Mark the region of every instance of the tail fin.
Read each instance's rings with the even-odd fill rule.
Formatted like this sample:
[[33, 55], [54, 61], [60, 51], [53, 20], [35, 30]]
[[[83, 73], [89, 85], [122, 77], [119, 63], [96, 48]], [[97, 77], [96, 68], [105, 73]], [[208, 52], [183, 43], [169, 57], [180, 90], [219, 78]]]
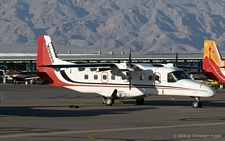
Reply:
[[223, 60], [221, 55], [218, 49], [215, 41], [213, 40], [205, 40], [204, 43], [204, 47], [203, 64], [203, 70], [208, 71], [206, 72], [212, 73], [207, 75], [206, 74], [207, 78], [218, 81], [222, 83], [225, 83], [225, 79], [224, 72], [225, 61]]
[[71, 62], [64, 61], [58, 58], [55, 52], [55, 50], [52, 42], [49, 36], [45, 35], [43, 35], [38, 37], [37, 57], [36, 62], [36, 68], [39, 73], [40, 71], [40, 78], [46, 82], [44, 83], [46, 83], [58, 86], [62, 86], [63, 84], [59, 79], [55, 72], [54, 68], [50, 67], [44, 67], [47, 65], [65, 64], [67, 64]]
[[50, 37], [46, 35], [43, 35], [38, 37], [38, 41], [37, 56], [36, 69], [40, 71], [43, 71], [44, 67], [40, 67], [44, 65], [48, 65], [65, 64], [70, 64], [70, 62], [64, 61], [58, 58], [56, 53], [55, 50], [55, 49]]
[[225, 69], [223, 68], [221, 68], [225, 66], [225, 61], [223, 60], [221, 55], [217, 47], [216, 42], [215, 40], [204, 40], [204, 47], [203, 64], [203, 68], [204, 70], [212, 72], [213, 71], [220, 71]]
[[49, 36], [43, 35], [44, 36], [39, 36], [38, 39], [38, 41], [37, 56], [36, 69], [40, 71], [44, 71], [44, 67], [40, 67], [42, 66], [45, 65], [51, 65], [56, 63], [57, 59], [57, 55], [56, 55], [54, 47]]

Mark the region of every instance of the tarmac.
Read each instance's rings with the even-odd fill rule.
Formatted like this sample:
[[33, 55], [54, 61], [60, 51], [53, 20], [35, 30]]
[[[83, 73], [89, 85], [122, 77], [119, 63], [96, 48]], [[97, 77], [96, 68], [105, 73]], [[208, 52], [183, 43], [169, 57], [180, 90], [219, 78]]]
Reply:
[[145, 105], [136, 105], [135, 100], [126, 100], [123, 104], [115, 102], [113, 106], [102, 105], [101, 96], [94, 94], [85, 94], [59, 87], [55, 87], [46, 85], [26, 85], [0, 84], [0, 92], [3, 96], [3, 101], [0, 105], [0, 141], [188, 141], [220, 141], [225, 140], [225, 89], [217, 90], [216, 97], [204, 98], [201, 99], [203, 106], [202, 108], [192, 108], [193, 99], [189, 97], [177, 97], [173, 98], [168, 96], [150, 96], [145, 99]]

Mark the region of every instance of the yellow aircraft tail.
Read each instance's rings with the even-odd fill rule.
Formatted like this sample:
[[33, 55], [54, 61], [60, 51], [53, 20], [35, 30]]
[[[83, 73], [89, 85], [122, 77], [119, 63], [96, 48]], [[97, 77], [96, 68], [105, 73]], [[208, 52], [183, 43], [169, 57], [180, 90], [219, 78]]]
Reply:
[[204, 47], [203, 64], [203, 70], [213, 73], [209, 76], [207, 76], [207, 78], [218, 81], [224, 83], [225, 83], [225, 77], [221, 71], [223, 71], [225, 67], [225, 61], [223, 60], [221, 55], [217, 47], [216, 42], [215, 40], [204, 40]]

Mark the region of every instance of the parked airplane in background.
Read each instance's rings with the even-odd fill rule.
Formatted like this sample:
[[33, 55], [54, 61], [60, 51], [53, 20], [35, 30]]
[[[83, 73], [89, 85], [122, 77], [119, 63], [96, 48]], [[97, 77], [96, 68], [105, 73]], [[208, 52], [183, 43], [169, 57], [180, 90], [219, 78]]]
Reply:
[[201, 72], [199, 72], [199, 74], [190, 74], [190, 77], [195, 80], [197, 80], [199, 82], [210, 85], [216, 89], [221, 87], [219, 86], [223, 84], [219, 82], [214, 80], [208, 79], [206, 76], [202, 75], [198, 75], [201, 74]]
[[28, 83], [28, 81], [32, 82], [30, 83], [34, 85], [36, 80], [39, 79], [39, 76], [37, 76], [37, 72], [33, 72], [21, 71], [15, 71], [13, 72], [6, 72], [5, 76], [3, 77], [6, 77], [7, 80], [12, 80], [14, 84], [15, 85], [19, 85], [21, 81], [24, 81]]
[[103, 99], [101, 102], [109, 106], [113, 105], [115, 100], [132, 99], [136, 99], [137, 104], [140, 105], [144, 104], [144, 98], [151, 95], [161, 95], [182, 96], [186, 96], [196, 99], [193, 103], [193, 108], [202, 107], [202, 104], [199, 97], [210, 97], [215, 95], [215, 90], [211, 87], [193, 80], [190, 78], [184, 70], [170, 65], [161, 65], [160, 67], [156, 67], [151, 64], [141, 64], [131, 63], [131, 53], [129, 56], [129, 61], [122, 63], [99, 63], [77, 64], [62, 60], [57, 57], [53, 44], [49, 36], [46, 35], [38, 37], [38, 45], [36, 65], [36, 69], [38, 70], [40, 78], [46, 82], [44, 83], [50, 84], [54, 86], [60, 86], [81, 92], [86, 93], [96, 93], [102, 95]]
[[216, 41], [214, 40], [204, 40], [204, 50], [203, 61], [203, 65], [202, 69], [206, 72], [202, 72], [202, 74], [203, 74], [209, 79], [217, 81], [223, 84], [225, 84], [225, 60], [223, 60], [221, 55], [216, 44]]
[[[0, 71], [1, 73], [0, 74], [3, 75], [4, 75], [5, 71], [7, 68], [8, 67], [4, 65], [0, 65]], [[0, 94], [0, 104], [2, 102], [3, 98], [2, 94]]]

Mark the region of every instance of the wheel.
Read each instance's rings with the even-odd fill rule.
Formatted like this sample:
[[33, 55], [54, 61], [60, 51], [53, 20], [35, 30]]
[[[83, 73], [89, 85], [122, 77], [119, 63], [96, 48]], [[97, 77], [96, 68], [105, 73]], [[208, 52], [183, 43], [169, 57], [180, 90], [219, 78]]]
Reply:
[[106, 97], [103, 96], [102, 99], [102, 104], [106, 104]]
[[143, 105], [144, 103], [144, 98], [139, 98], [141, 99], [136, 99], [137, 106], [138, 105]]
[[193, 108], [200, 108], [198, 107], [202, 104], [198, 104], [200, 103], [196, 101], [192, 103]]
[[106, 101], [106, 105], [108, 106], [112, 106], [114, 102], [114, 99], [110, 97], [111, 98], [107, 98]]

